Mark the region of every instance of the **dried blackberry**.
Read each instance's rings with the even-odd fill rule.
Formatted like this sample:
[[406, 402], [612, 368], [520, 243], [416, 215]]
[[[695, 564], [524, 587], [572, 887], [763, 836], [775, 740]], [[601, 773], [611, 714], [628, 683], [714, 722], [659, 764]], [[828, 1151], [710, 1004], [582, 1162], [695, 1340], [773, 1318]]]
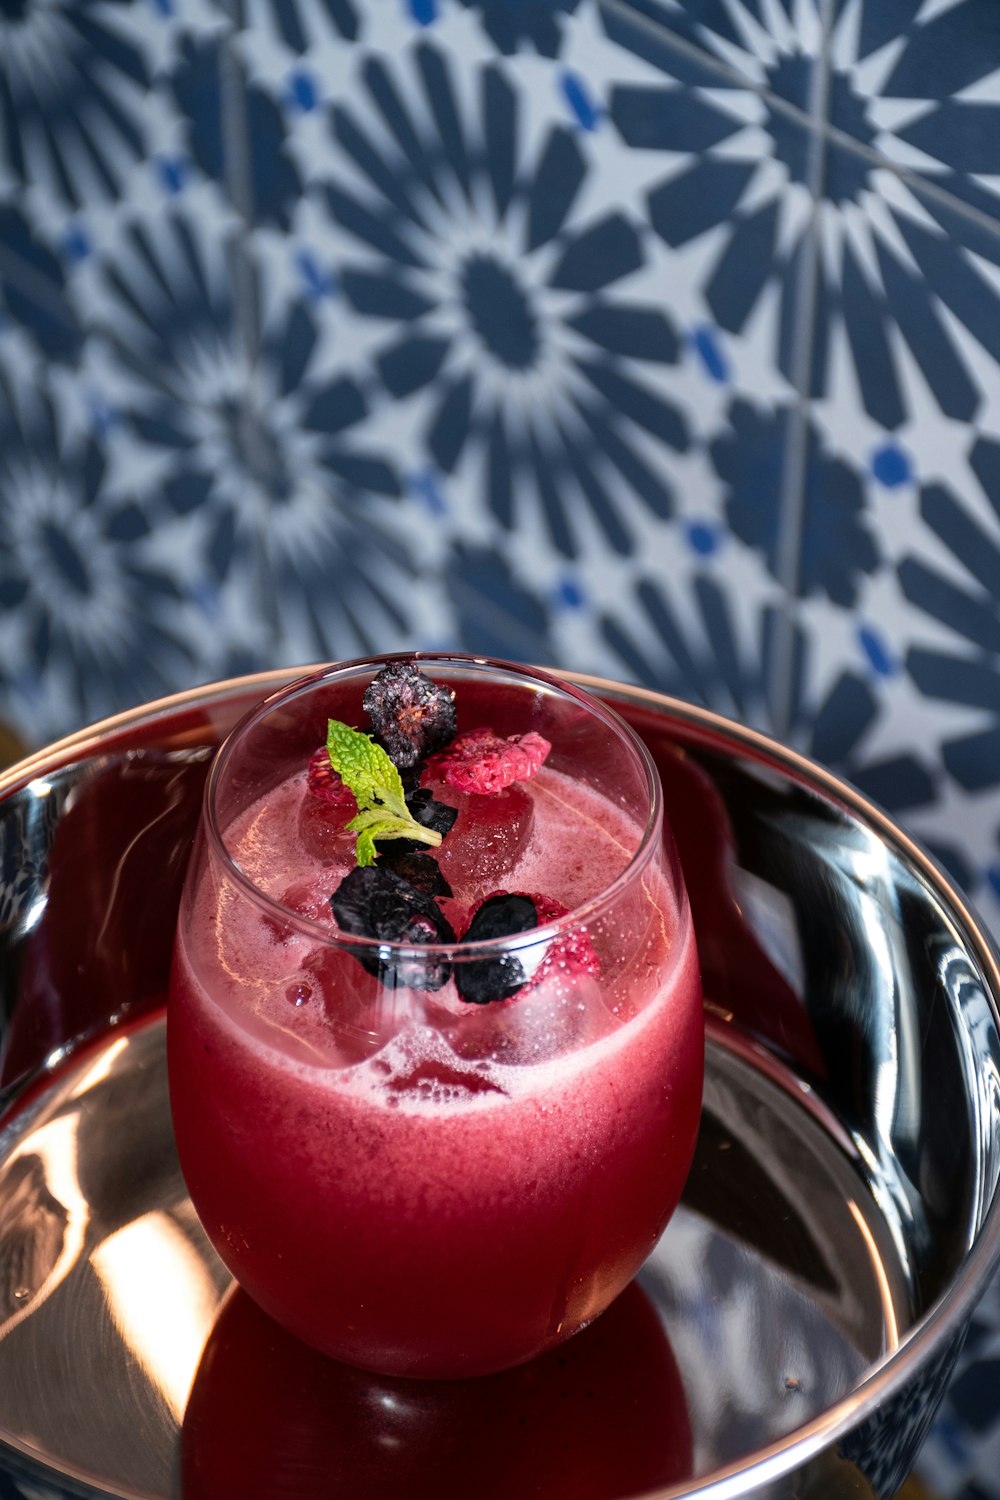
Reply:
[[387, 841], [380, 847], [380, 866], [391, 870], [415, 889], [426, 896], [447, 898], [453, 895], [452, 888], [442, 872], [436, 860], [429, 853], [398, 849], [400, 844], [413, 842], [404, 840]]
[[[456, 942], [456, 934], [432, 898], [385, 866], [356, 866], [348, 873], [330, 898], [330, 905], [339, 927], [345, 934], [412, 946]], [[450, 977], [451, 964], [444, 960], [429, 960], [353, 949], [364, 968], [388, 987], [404, 987], [427, 991], [440, 989]]]
[[[462, 999], [468, 1003], [481, 1004], [509, 998], [524, 985], [528, 977], [518, 956], [512, 952], [456, 964], [455, 972], [456, 987]], [[534, 902], [528, 895], [501, 893], [488, 897], [476, 910], [461, 942], [497, 940], [538, 927], [538, 913]]]
[[456, 721], [453, 691], [437, 684], [418, 670], [414, 663], [390, 663], [377, 674], [364, 694], [363, 705], [371, 720], [376, 737], [400, 770], [412, 767], [446, 745], [456, 733]]

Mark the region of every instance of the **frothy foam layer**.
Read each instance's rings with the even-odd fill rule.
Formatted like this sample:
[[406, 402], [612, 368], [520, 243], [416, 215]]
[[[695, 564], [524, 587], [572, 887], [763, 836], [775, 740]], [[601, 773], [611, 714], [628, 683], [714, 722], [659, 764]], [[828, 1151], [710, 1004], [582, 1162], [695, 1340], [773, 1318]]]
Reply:
[[[258, 1013], [248, 1026], [248, 1012], [214, 1004], [201, 985], [194, 986], [213, 1031], [221, 1028], [230, 1045], [252, 1053], [262, 1076], [275, 1067], [288, 1078], [356, 1102], [429, 1117], [445, 1117], [459, 1108], [478, 1112], [501, 1103], [564, 1093], [586, 1072], [613, 1067], [615, 1054], [624, 1048], [643, 1053], [643, 1034], [662, 1033], [672, 992], [686, 993], [696, 963], [690, 925], [672, 959], [670, 981], [650, 997], [650, 1002], [624, 1024], [602, 1007], [605, 1025], [600, 1036], [529, 1062], [485, 1056], [467, 1056], [456, 1050], [446, 1031], [407, 1016], [397, 1033], [375, 1050], [346, 1064], [325, 1032], [318, 1046], [309, 1044], [310, 1027], [303, 1027], [304, 1016], [272, 1025]], [[517, 998], [498, 1008], [516, 1019]], [[472, 1020], [479, 1020], [480, 1008], [465, 1007]], [[402, 991], [400, 1001], [420, 999]], [[663, 1042], [658, 1039], [653, 1053], [658, 1056]]]

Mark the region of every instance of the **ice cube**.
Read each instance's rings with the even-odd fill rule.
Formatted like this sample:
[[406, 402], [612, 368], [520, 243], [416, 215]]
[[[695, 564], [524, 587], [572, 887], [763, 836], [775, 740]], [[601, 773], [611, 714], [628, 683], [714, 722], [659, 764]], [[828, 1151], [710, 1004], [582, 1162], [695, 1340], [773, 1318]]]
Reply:
[[530, 1066], [546, 1062], [600, 1038], [617, 1025], [604, 1002], [602, 988], [594, 973], [561, 971], [557, 961], [547, 966], [544, 976], [508, 1000], [467, 1007], [464, 1012], [450, 1017], [441, 1025], [455, 1054], [465, 1059], [481, 1059], [512, 1066]]
[[349, 866], [354, 862], [356, 835], [346, 829], [346, 825], [353, 815], [353, 810], [328, 803], [306, 792], [298, 812], [297, 825], [301, 847], [309, 857], [322, 863]]
[[436, 852], [442, 873], [451, 885], [457, 898], [469, 904], [500, 886], [524, 853], [534, 823], [534, 805], [531, 793], [518, 784], [494, 795], [461, 792], [447, 785], [431, 782], [434, 796], [458, 808], [458, 816], [452, 829]]
[[326, 925], [333, 925], [333, 918], [330, 906], [330, 896], [336, 884], [327, 871], [321, 874], [302, 878], [293, 882], [282, 890], [278, 897], [280, 904], [295, 913]]
[[386, 985], [365, 970], [356, 956], [340, 946], [316, 945], [306, 956], [297, 977], [311, 988], [314, 1006], [318, 1001], [324, 1012], [328, 1030], [346, 1061], [357, 1062], [373, 1055], [410, 1023], [421, 1002], [412, 992]]

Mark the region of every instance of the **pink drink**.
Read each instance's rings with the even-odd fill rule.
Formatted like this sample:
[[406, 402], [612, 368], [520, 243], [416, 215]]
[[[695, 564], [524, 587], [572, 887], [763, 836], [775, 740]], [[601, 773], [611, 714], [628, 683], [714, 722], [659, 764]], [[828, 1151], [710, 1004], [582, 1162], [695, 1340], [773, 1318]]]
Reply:
[[[169, 1014], [171, 1092], [180, 1159], [195, 1206], [223, 1259], [253, 1298], [296, 1335], [343, 1360], [388, 1373], [434, 1377], [479, 1374], [514, 1365], [556, 1344], [599, 1314], [636, 1273], [676, 1204], [690, 1163], [700, 1109], [703, 1039], [699, 978], [687, 903], [655, 859], [611, 909], [593, 903], [627, 869], [643, 829], [599, 791], [547, 766], [519, 792], [513, 840], [463, 869], [460, 819], [448, 840], [454, 898], [441, 904], [456, 918], [495, 887], [542, 894], [590, 913], [585, 930], [601, 964], [599, 976], [560, 959], [558, 943], [531, 933], [523, 964], [535, 979], [510, 1000], [470, 1006], [458, 997], [453, 981], [431, 992], [385, 987], [338, 944], [327, 898], [352, 862], [353, 841], [333, 828], [320, 850], [310, 832], [314, 803], [299, 772], [241, 811], [225, 832], [227, 852], [265, 895], [259, 903], [231, 884], [217, 855], [202, 858], [179, 930]], [[267, 897], [293, 907], [306, 920], [282, 919]]]

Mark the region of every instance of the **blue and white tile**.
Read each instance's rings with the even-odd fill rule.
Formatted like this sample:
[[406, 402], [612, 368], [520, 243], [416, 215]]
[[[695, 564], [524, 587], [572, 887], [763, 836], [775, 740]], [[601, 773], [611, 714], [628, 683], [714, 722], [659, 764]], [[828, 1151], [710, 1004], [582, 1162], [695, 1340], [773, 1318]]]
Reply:
[[[928, 388], [942, 416], [965, 423], [982, 417], [985, 401], [995, 402], [994, 382], [1000, 322], [1000, 237], [959, 206], [946, 212], [940, 201], [932, 199], [915, 179], [902, 180], [894, 171], [840, 146], [828, 147], [827, 195], [820, 205], [820, 262], [812, 393], [824, 397], [829, 386], [831, 358], [847, 358], [854, 366], [863, 411], [891, 433], [906, 421], [911, 367], [916, 364], [920, 389]], [[836, 341], [847, 346], [838, 353], [830, 348]]]
[[600, 7], [606, 29], [625, 45], [667, 69], [702, 81], [709, 70], [723, 83], [727, 80], [778, 96], [796, 109], [810, 113], [812, 65], [822, 55], [827, 7], [824, 0], [695, 0], [695, 4], [672, 0], [612, 0]]
[[101, 436], [77, 431], [63, 421], [60, 401], [50, 387], [4, 384], [0, 394], [0, 501], [4, 542], [0, 562], [2, 691], [30, 736], [39, 739], [103, 714], [124, 698], [166, 690], [196, 667], [196, 643], [177, 610], [184, 596], [176, 574], [158, 565], [154, 555], [151, 521], [136, 496], [116, 494], [107, 481], [108, 464]]
[[[1000, 33], [995, 7], [986, 0], [923, 0], [890, 7], [877, 0], [845, 0], [831, 30], [830, 53], [834, 82], [829, 123], [906, 172], [911, 172], [951, 196], [959, 197], [988, 217], [1000, 218]], [[851, 101], [849, 108], [838, 109], [839, 97]]]
[[[1000, 444], [986, 432], [941, 413], [938, 391], [930, 386], [895, 325], [887, 320], [887, 343], [897, 356], [903, 417], [891, 433], [864, 413], [864, 396], [844, 339], [831, 362], [827, 398], [813, 403], [814, 417], [828, 445], [856, 468], [866, 496], [866, 511], [883, 557], [883, 566], [860, 602], [859, 621], [880, 644], [872, 659], [878, 684], [879, 717], [849, 772], [931, 846], [955, 850], [946, 860], [995, 925], [1000, 917], [992, 876], [997, 864], [997, 825], [1000, 820], [1000, 782], [995, 751], [1000, 742], [1000, 613], [997, 603], [1000, 574]], [[895, 754], [922, 768], [889, 784], [880, 797], [877, 767]], [[812, 628], [831, 653], [825, 669], [834, 673], [848, 644], [834, 635], [829, 621], [814, 619]], [[956, 330], [956, 348], [969, 350]]]
[[106, 201], [119, 196], [127, 169], [145, 155], [147, 135], [144, 102], [153, 72], [148, 29], [134, 22], [139, 6], [107, 4], [84, 6], [72, 0], [52, 6], [26, 0], [21, 5], [7, 9], [0, 25], [0, 88], [4, 118], [1, 189], [5, 200], [48, 194], [74, 208], [91, 199]]
[[[703, 298], [709, 320], [730, 334], [746, 335], [760, 320], [770, 322], [767, 358], [791, 383], [796, 380], [803, 328], [799, 307], [821, 166], [821, 140], [804, 112], [745, 83], [727, 80], [725, 88], [699, 78], [693, 85], [679, 68], [675, 77], [665, 71], [674, 58], [668, 51], [661, 70], [642, 78], [633, 71], [610, 89], [609, 117], [631, 158], [644, 160], [650, 172], [644, 186], [645, 212], [655, 233], [676, 253], [690, 252], [700, 264]], [[790, 60], [808, 73], [816, 64], [804, 54]]]

